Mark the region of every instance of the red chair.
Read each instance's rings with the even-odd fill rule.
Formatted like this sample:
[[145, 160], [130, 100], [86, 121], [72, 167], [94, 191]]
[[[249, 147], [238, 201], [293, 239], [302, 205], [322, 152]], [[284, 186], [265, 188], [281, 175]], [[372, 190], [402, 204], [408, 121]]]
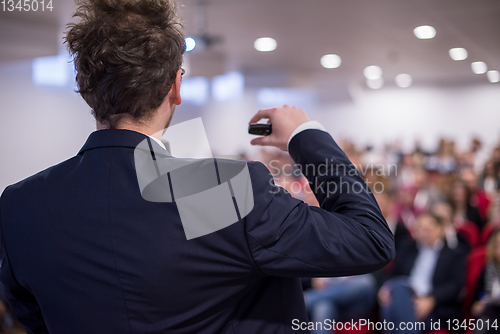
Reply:
[[474, 223], [470, 222], [466, 222], [465, 224], [457, 228], [457, 232], [464, 236], [467, 240], [472, 248], [476, 247], [478, 245], [479, 241], [479, 230], [477, 226]]
[[480, 246], [475, 249], [471, 251], [467, 259], [467, 267], [465, 287], [465, 291], [466, 293], [464, 303], [464, 313], [465, 319], [469, 319], [471, 316], [471, 307], [472, 301], [474, 297], [474, 293], [480, 276], [485, 267], [486, 263], [486, 246]]
[[500, 229], [500, 222], [496, 222], [496, 223], [489, 224], [483, 227], [481, 234], [480, 243], [480, 245], [486, 245], [491, 235], [495, 230]]
[[489, 197], [483, 190], [478, 190], [473, 196], [473, 200], [476, 204], [480, 214], [481, 218], [486, 220], [488, 215], [488, 211], [491, 203], [491, 201]]

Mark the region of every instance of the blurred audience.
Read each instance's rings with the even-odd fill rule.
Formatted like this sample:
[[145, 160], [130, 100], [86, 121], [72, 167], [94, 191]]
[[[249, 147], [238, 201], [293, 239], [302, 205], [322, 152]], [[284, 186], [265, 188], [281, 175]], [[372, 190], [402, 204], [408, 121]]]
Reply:
[[[466, 275], [466, 257], [474, 249], [481, 249], [491, 230], [500, 229], [500, 144], [491, 150], [486, 149], [478, 138], [473, 138], [468, 149], [461, 152], [452, 140], [440, 139], [435, 152], [424, 150], [417, 139], [413, 151], [404, 153], [399, 142], [387, 143], [379, 150], [371, 144], [359, 150], [353, 142], [345, 138], [338, 141], [339, 145], [369, 185], [390, 228], [394, 234], [396, 246], [396, 259], [385, 268], [373, 274], [349, 277], [304, 279], [305, 302], [312, 321], [322, 322], [327, 319], [338, 321], [369, 319], [392, 321], [396, 323], [407, 321], [425, 321], [442, 319], [441, 324], [448, 319], [459, 319], [463, 316], [460, 295]], [[492, 235], [487, 246], [487, 262], [476, 286], [471, 312], [477, 319], [497, 319], [500, 314], [500, 232], [496, 230]], [[256, 157], [244, 152], [240, 152], [240, 158], [246, 160], [258, 160], [264, 163], [273, 175], [276, 183], [294, 196], [313, 206], [320, 206], [307, 180], [287, 153], [275, 149], [263, 148]], [[7, 304], [3, 304], [0, 293], [0, 333], [21, 333], [19, 324], [13, 317]], [[381, 320], [376, 317], [377, 289]], [[484, 334], [489, 332], [482, 330], [475, 333]], [[406, 333], [419, 333], [415, 330]]]
[[490, 206], [488, 210], [488, 225], [495, 225], [499, 227], [500, 227], [500, 190], [496, 190], [498, 191], [493, 195], [492, 200]]
[[[465, 259], [472, 250], [483, 247], [489, 231], [500, 227], [500, 141], [494, 149], [487, 149], [478, 138], [473, 138], [466, 150], [460, 151], [452, 140], [442, 138], [434, 151], [424, 150], [420, 142], [416, 140], [413, 151], [404, 153], [399, 142], [385, 144], [379, 150], [371, 144], [360, 149], [351, 140], [344, 138], [337, 142], [369, 185], [389, 226], [395, 235], [396, 259], [386, 267], [373, 275], [348, 278], [317, 278], [305, 280], [310, 288], [305, 293], [305, 299], [313, 321], [361, 319], [377, 313], [373, 307], [373, 291], [380, 287], [379, 298], [382, 318], [391, 321], [428, 320], [431, 315], [435, 319], [460, 319], [463, 315], [460, 295], [466, 274]], [[266, 164], [275, 178], [276, 182], [296, 197], [311, 205], [319, 206], [307, 181], [288, 154], [275, 150], [263, 149], [257, 157], [250, 157]], [[487, 319], [494, 311], [498, 319], [499, 312], [496, 296], [497, 290], [493, 287], [500, 272], [500, 233], [496, 231], [488, 246], [488, 264], [480, 279], [473, 312], [477, 317]]]
[[[461, 308], [458, 302], [460, 293], [465, 281], [465, 254], [455, 249], [449, 248], [444, 238], [445, 228], [440, 218], [430, 213], [424, 213], [418, 217], [413, 240], [402, 246], [396, 255], [391, 278], [383, 285], [378, 294], [382, 319], [396, 324], [422, 321], [426, 323], [426, 328], [429, 329], [431, 319], [445, 321], [449, 319], [461, 319]], [[406, 330], [407, 333], [421, 333], [417, 327], [412, 330]], [[397, 332], [398, 328], [393, 331]]]
[[414, 184], [416, 188], [416, 192], [414, 200], [414, 206], [415, 210], [419, 213], [427, 211], [433, 204], [444, 199], [444, 195], [441, 189], [437, 185], [437, 179], [438, 174], [435, 172], [429, 172], [423, 169], [417, 169], [415, 172]]
[[472, 246], [465, 236], [457, 231], [457, 229], [454, 224], [454, 218], [455, 216], [452, 205], [447, 201], [442, 201], [434, 204], [431, 210], [433, 214], [440, 218], [443, 224], [444, 232], [444, 239], [448, 247], [452, 249], [456, 249], [460, 250], [465, 253], [469, 253], [472, 247]]
[[478, 177], [473, 168], [463, 168], [460, 173], [460, 177], [465, 183], [471, 193], [470, 201], [477, 206], [483, 223], [487, 220], [487, 212], [491, 201], [492, 193], [486, 193], [484, 189], [480, 187], [480, 182], [478, 181]]
[[428, 157], [425, 164], [428, 170], [437, 171], [444, 174], [450, 172], [454, 171], [456, 167], [456, 158], [455, 145], [453, 141], [449, 141], [441, 138], [437, 152], [435, 154]]
[[[479, 319], [483, 319], [483, 324], [487, 323], [492, 324], [500, 315], [500, 230], [497, 230], [492, 233], [487, 245], [487, 251], [486, 264], [478, 280], [474, 296], [474, 302], [472, 306], [472, 314]], [[476, 331], [477, 334], [498, 333], [497, 329], [492, 328], [488, 328], [488, 326], [484, 326], [481, 330]]]
[[[336, 322], [354, 319], [368, 319], [373, 312], [376, 301], [376, 283], [375, 278], [370, 274], [357, 276], [326, 278], [314, 278], [311, 280], [312, 288], [306, 291], [304, 294], [306, 306], [312, 321], [317, 322], [321, 322], [327, 319], [335, 320]], [[314, 334], [333, 333], [329, 330], [316, 330]]]
[[500, 165], [495, 163], [492, 159], [486, 162], [481, 178], [479, 186], [486, 193], [492, 195], [496, 192], [499, 187]]
[[480, 231], [484, 227], [484, 222], [477, 206], [473, 201], [472, 189], [470, 189], [462, 179], [456, 179], [452, 184], [450, 196], [455, 216], [455, 225], [459, 227], [465, 225], [469, 222], [471, 222], [475, 224]]
[[394, 202], [392, 197], [388, 191], [374, 194], [382, 213], [394, 235], [395, 243], [396, 250], [398, 250], [401, 244], [402, 244], [410, 237], [407, 229], [402, 221], [398, 219]]

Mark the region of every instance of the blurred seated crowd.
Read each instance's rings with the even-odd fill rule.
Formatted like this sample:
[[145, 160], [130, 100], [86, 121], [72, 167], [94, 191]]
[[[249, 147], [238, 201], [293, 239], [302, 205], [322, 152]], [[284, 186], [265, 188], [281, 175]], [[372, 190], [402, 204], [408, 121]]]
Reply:
[[[425, 322], [425, 331], [415, 328], [404, 333], [420, 333], [431, 332], [430, 323], [440, 320], [441, 329], [446, 328], [448, 319], [455, 325], [450, 332], [465, 333], [500, 333], [500, 143], [492, 150], [483, 149], [479, 139], [472, 139], [469, 149], [460, 152], [451, 140], [441, 139], [436, 152], [426, 152], [417, 144], [412, 152], [404, 153], [395, 145], [386, 145], [381, 152], [376, 152], [373, 147], [358, 149], [352, 142], [345, 140], [338, 143], [370, 187], [388, 224], [395, 236], [396, 257], [386, 268], [371, 274], [348, 277], [303, 279], [305, 302], [312, 322], [322, 322], [327, 319], [339, 322], [366, 319], [398, 323]], [[268, 166], [277, 184], [283, 187], [294, 196], [312, 205], [319, 206], [306, 179], [296, 167], [288, 154], [274, 150], [263, 150], [259, 159]], [[464, 326], [463, 319], [482, 319], [484, 328], [472, 330], [472, 326]], [[331, 333], [336, 331], [316, 327], [315, 333]], [[485, 323], [489, 320], [489, 325], [497, 323], [498, 327], [492, 328]], [[394, 330], [381, 330], [386, 333], [398, 332]]]
[[[339, 322], [366, 319], [378, 322], [406, 323], [420, 321], [426, 323], [425, 332], [430, 332], [430, 322], [439, 320], [443, 329], [448, 320], [481, 319], [499, 327], [470, 331], [460, 326], [455, 333], [500, 333], [500, 231], [500, 145], [486, 153], [478, 139], [472, 140], [470, 148], [462, 153], [457, 150], [453, 141], [442, 139], [436, 152], [424, 152], [417, 143], [412, 153], [404, 153], [395, 145], [386, 145], [380, 154], [371, 147], [359, 149], [347, 139], [339, 144], [353, 164], [364, 177], [371, 189], [387, 222], [395, 237], [396, 257], [388, 266], [377, 272], [359, 276], [303, 279], [305, 302], [312, 322], [322, 322], [327, 319]], [[296, 197], [313, 206], [319, 205], [307, 182], [287, 152], [263, 149], [258, 157], [251, 157], [266, 164], [275, 178], [275, 182]], [[0, 333], [22, 333], [22, 328], [10, 311], [2, 287], [0, 297]], [[332, 333], [332, 330], [320, 329], [313, 333]], [[403, 333], [422, 333], [418, 328]], [[249, 158], [242, 153], [242, 159]]]

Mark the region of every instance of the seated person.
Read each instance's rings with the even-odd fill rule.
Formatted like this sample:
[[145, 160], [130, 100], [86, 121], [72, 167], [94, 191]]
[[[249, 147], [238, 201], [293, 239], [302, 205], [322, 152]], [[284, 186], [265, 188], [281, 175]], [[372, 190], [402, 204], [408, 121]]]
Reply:
[[380, 209], [390, 228], [394, 235], [395, 242], [395, 246], [396, 250], [410, 237], [409, 232], [404, 225], [404, 222], [400, 221], [397, 216], [393, 199], [388, 191], [374, 193], [375, 199], [376, 199]]
[[[491, 326], [496, 319], [500, 318], [500, 230], [494, 231], [489, 240], [487, 246], [487, 252], [486, 265], [477, 283], [475, 294], [475, 300], [472, 306], [472, 314], [479, 319], [483, 319], [483, 326], [482, 330], [476, 330], [475, 334], [498, 333], [498, 329], [490, 326], [486, 325], [488, 319]], [[497, 325], [500, 325], [500, 324], [497, 320]]]
[[[322, 322], [328, 319], [338, 321], [364, 319], [369, 318], [372, 312], [376, 302], [376, 282], [374, 277], [369, 274], [357, 276], [325, 278], [313, 278], [311, 281], [312, 289], [306, 291], [304, 295], [307, 309], [311, 317], [311, 321], [318, 322]], [[313, 333], [333, 333], [329, 330], [318, 330]]]
[[[407, 243], [407, 239], [411, 239], [410, 233], [401, 219], [398, 219], [396, 208], [397, 209], [390, 192], [387, 191], [382, 192], [374, 192], [374, 196], [385, 219], [394, 235], [396, 253], [400, 247]], [[389, 278], [392, 270], [393, 262], [392, 262], [385, 267], [373, 273], [374, 276], [377, 282], [377, 290], [381, 287], [384, 282]]]
[[440, 218], [430, 213], [426, 213], [418, 216], [415, 234], [415, 240], [404, 245], [397, 251], [392, 276], [381, 288], [378, 295], [381, 308], [381, 317], [388, 322], [393, 322], [395, 326], [393, 331], [387, 333], [395, 333], [399, 331], [400, 324], [421, 321], [425, 322], [425, 330], [416, 329], [403, 331], [407, 333], [418, 333], [430, 331], [430, 321], [441, 320], [441, 326], [447, 319], [460, 319], [461, 309], [457, 301], [465, 280], [465, 253], [458, 250], [449, 248], [444, 239], [444, 227]]
[[455, 215], [454, 223], [456, 226], [460, 226], [464, 224], [468, 221], [473, 222], [478, 228], [481, 231], [485, 223], [480, 214], [479, 210], [476, 205], [473, 201], [473, 197], [470, 188], [460, 179], [458, 179], [453, 182], [451, 189], [451, 203], [454, 209]]
[[467, 240], [466, 237], [459, 233], [454, 225], [454, 214], [452, 205], [447, 201], [440, 201], [436, 203], [431, 207], [432, 213], [439, 217], [443, 223], [445, 239], [446, 243], [449, 248], [461, 250], [466, 253], [469, 253], [471, 249], [471, 246]]

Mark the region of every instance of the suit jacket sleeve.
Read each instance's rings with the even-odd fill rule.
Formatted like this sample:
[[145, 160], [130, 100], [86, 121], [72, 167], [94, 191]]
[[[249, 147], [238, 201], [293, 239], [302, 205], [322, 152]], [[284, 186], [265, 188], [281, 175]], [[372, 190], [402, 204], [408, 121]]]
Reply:
[[354, 166], [328, 133], [320, 130], [306, 130], [296, 135], [290, 142], [289, 151], [292, 157], [307, 178], [321, 207], [311, 207], [301, 201], [294, 198], [283, 189], [275, 185], [272, 176], [264, 165], [257, 163], [250, 164], [255, 203], [253, 211], [246, 218], [247, 239], [256, 265], [264, 275], [292, 277], [336, 276], [355, 275], [374, 271], [383, 267], [392, 260], [394, 253], [394, 238], [370, 190]]
[[[9, 304], [15, 316], [23, 325], [28, 334], [42, 334], [49, 333], [44, 321], [41, 310], [34, 295], [26, 288], [19, 283], [16, 278], [9, 261], [8, 254], [5, 245], [1, 225], [1, 212], [2, 208], [0, 199], [0, 240], [1, 244], [0, 251], [1, 262], [0, 267], [0, 279], [4, 286], [4, 290], [9, 302]], [[7, 190], [4, 191], [3, 197]], [[25, 247], [29, 247], [29, 245], [25, 245]]]

